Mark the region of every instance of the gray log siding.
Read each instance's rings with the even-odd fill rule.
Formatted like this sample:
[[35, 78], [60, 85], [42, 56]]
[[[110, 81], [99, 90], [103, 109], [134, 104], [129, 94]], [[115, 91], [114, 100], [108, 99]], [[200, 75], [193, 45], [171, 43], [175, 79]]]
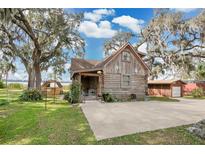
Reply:
[[[104, 83], [102, 91], [104, 92], [108, 92], [119, 97], [125, 98], [130, 96], [130, 94], [136, 94], [137, 98], [141, 98], [140, 99], [145, 97], [146, 80], [145, 75], [145, 70], [142, 65], [136, 57], [128, 50], [125, 50], [130, 53], [131, 57], [129, 58], [131, 58], [129, 62], [125, 61], [122, 60], [122, 53], [120, 54], [107, 65], [105, 67], [103, 71], [104, 73], [103, 80], [104, 78]], [[129, 75], [130, 77], [130, 85], [128, 86], [124, 86], [123, 83], [123, 75]]]

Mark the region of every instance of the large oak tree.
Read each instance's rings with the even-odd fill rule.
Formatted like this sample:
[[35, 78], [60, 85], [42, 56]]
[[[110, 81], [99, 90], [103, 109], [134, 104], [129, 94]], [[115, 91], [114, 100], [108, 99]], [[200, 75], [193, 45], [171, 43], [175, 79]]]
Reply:
[[72, 14], [68, 13], [63, 9], [15, 9], [15, 11], [11, 12], [9, 18], [10, 19], [6, 18], [7, 23], [3, 20], [1, 20], [0, 25], [0, 43], [3, 50], [4, 54], [18, 57], [24, 65], [28, 73], [29, 78], [28, 81], [28, 87], [31, 88], [37, 87], [36, 88], [40, 89], [41, 85], [41, 71], [46, 70], [50, 67], [56, 65], [63, 66], [66, 62], [70, 51], [81, 56], [84, 51], [84, 40], [80, 36], [78, 31], [78, 27], [82, 19], [82, 14]]

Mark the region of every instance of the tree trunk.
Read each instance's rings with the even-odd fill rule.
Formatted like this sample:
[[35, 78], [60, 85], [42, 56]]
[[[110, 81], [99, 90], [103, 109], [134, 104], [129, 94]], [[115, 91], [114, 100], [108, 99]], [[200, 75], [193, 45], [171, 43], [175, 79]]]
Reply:
[[9, 103], [9, 98], [8, 85], [8, 71], [6, 71], [6, 84], [7, 96], [7, 100]]
[[39, 90], [41, 90], [41, 79], [42, 81], [41, 77], [41, 73], [40, 64], [39, 63], [35, 63], [34, 67], [35, 71], [36, 83], [36, 88]]
[[34, 69], [30, 68], [29, 67], [28, 74], [28, 89], [33, 89], [35, 86], [35, 73]]

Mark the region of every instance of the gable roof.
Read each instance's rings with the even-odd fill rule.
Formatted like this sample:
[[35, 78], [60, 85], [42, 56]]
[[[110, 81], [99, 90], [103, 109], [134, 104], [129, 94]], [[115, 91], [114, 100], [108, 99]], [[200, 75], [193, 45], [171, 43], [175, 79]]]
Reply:
[[135, 55], [133, 56], [137, 57], [140, 62], [146, 70], [150, 71], [149, 67], [148, 67], [142, 59], [142, 58], [140, 57], [145, 56], [141, 53], [136, 52], [132, 45], [128, 43], [127, 43], [124, 45], [115, 52], [106, 58], [102, 61], [88, 60], [76, 58], [72, 58], [71, 63], [71, 69], [72, 73], [71, 77], [74, 73], [85, 71], [91, 71], [98, 70], [102, 70], [104, 66], [114, 59], [118, 55], [127, 47], [130, 47], [131, 50], [130, 51]]
[[[61, 83], [59, 81], [53, 80], [47, 80], [49, 81], [45, 81], [42, 85], [42, 87], [47, 87], [48, 84], [52, 83], [56, 83], [59, 88], [62, 88], [63, 87]], [[56, 86], [56, 88], [57, 88], [57, 87]]]
[[117, 57], [117, 55], [119, 55], [125, 48], [130, 47], [131, 50], [130, 51], [134, 54], [132, 55], [136, 56], [146, 70], [150, 71], [149, 67], [148, 67], [144, 61], [143, 61], [141, 57], [142, 55], [140, 52], [139, 54], [137, 50], [137, 53], [133, 46], [129, 43], [126, 43], [126, 44], [122, 46], [122, 47], [118, 49], [119, 50], [108, 57], [103, 61], [97, 65], [95, 66], [100, 67], [102, 67], [110, 62], [113, 58]]

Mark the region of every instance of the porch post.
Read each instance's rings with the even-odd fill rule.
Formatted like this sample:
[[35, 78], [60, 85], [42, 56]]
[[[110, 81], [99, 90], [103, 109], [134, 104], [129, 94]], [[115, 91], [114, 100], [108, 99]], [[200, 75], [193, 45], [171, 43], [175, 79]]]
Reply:
[[81, 85], [81, 73], [79, 73], [79, 77], [78, 80]]
[[98, 93], [99, 91], [98, 95], [102, 96], [101, 95], [101, 85], [102, 81], [101, 83], [102, 79], [101, 81], [101, 75], [99, 75], [98, 77], [99, 89]]

